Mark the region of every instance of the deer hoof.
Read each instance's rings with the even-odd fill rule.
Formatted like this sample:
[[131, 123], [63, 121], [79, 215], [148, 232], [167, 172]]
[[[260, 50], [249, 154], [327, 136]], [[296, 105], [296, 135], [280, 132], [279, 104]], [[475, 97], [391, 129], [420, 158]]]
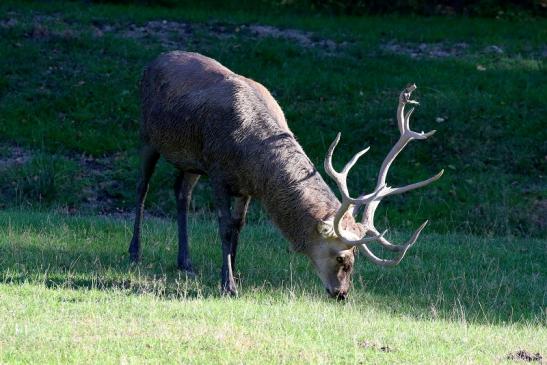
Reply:
[[130, 264], [137, 264], [139, 263], [141, 258], [139, 253], [131, 252], [129, 252], [129, 258]]
[[234, 284], [233, 286], [230, 285], [223, 285], [221, 292], [221, 295], [231, 297], [237, 297], [238, 295], [237, 289]]
[[181, 272], [187, 276], [187, 278], [193, 279], [197, 277], [197, 275], [192, 268], [186, 268], [179, 266], [178, 268]]

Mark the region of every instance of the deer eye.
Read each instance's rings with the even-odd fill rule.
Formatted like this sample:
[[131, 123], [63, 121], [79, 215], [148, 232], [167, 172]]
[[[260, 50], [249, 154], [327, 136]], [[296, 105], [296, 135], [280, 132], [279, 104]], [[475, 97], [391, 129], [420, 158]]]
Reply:
[[344, 260], [343, 257], [339, 256], [337, 258], [336, 256], [336, 261], [341, 264], [345, 261]]

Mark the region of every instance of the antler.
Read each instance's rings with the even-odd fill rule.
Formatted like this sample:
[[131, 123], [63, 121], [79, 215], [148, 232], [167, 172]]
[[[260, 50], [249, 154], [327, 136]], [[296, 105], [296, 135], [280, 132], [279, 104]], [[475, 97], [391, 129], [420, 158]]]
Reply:
[[[404, 107], [408, 104], [419, 104], [409, 97], [416, 88], [416, 84], [411, 84], [400, 93], [397, 115], [398, 126], [400, 133], [400, 138], [390, 151], [382, 163], [378, 176], [376, 187], [372, 193], [362, 195], [357, 198], [352, 198], [349, 194], [347, 186], [347, 174], [361, 156], [367, 152], [369, 148], [360, 151], [348, 162], [341, 172], [337, 172], [332, 166], [332, 155], [340, 139], [340, 132], [327, 152], [324, 164], [326, 172], [336, 183], [342, 195], [342, 204], [334, 218], [334, 231], [341, 241], [352, 246], [358, 246], [371, 261], [378, 265], [385, 266], [397, 265], [403, 258], [407, 251], [416, 241], [428, 222], [424, 222], [414, 233], [404, 245], [395, 245], [384, 238], [385, 230], [381, 235], [374, 225], [374, 214], [382, 198], [390, 195], [402, 193], [425, 186], [438, 179], [442, 176], [444, 170], [426, 180], [401, 187], [392, 188], [386, 185], [386, 179], [389, 168], [397, 156], [412, 139], [423, 140], [433, 135], [436, 131], [418, 133], [411, 130], [409, 124], [409, 119], [413, 112], [413, 108], [405, 114]], [[348, 211], [352, 214], [357, 211], [360, 206], [365, 206], [362, 222], [367, 231], [362, 238], [356, 240], [349, 237], [340, 226], [343, 217]], [[388, 250], [399, 253], [397, 257], [391, 260], [381, 259], [374, 255], [366, 244], [372, 241], [377, 241]], [[367, 234], [373, 235], [367, 238]]]

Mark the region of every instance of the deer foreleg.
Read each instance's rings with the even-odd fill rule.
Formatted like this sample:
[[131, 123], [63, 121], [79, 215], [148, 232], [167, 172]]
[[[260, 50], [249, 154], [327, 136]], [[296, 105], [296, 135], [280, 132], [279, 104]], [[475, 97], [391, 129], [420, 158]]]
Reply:
[[177, 213], [178, 235], [179, 247], [177, 263], [179, 269], [191, 274], [193, 274], [193, 270], [189, 253], [189, 249], [187, 225], [187, 216], [193, 188], [199, 179], [200, 175], [185, 172], [181, 172], [177, 178], [174, 187], [177, 204]]
[[237, 289], [233, 275], [232, 260], [232, 236], [235, 229], [234, 220], [232, 219], [230, 205], [231, 198], [226, 189], [215, 186], [215, 202], [218, 216], [219, 228], [219, 233], [221, 241], [222, 251], [221, 287], [222, 294], [237, 295]]

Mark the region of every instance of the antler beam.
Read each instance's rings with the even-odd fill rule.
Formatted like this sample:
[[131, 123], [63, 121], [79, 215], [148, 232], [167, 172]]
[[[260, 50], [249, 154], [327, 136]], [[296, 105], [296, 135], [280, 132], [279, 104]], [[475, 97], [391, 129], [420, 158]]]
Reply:
[[[413, 234], [404, 245], [395, 245], [384, 238], [385, 230], [381, 235], [374, 225], [374, 216], [376, 209], [383, 198], [390, 195], [399, 194], [425, 186], [438, 179], [442, 176], [444, 170], [426, 180], [401, 187], [392, 188], [386, 185], [387, 174], [392, 163], [409, 142], [413, 140], [425, 140], [437, 131], [433, 130], [426, 133], [422, 132], [418, 133], [411, 130], [409, 120], [415, 108], [411, 108], [406, 114], [404, 109], [407, 104], [419, 104], [409, 98], [416, 87], [414, 83], [405, 88], [400, 94], [397, 115], [398, 126], [400, 133], [400, 138], [392, 148], [382, 163], [378, 176], [376, 186], [373, 192], [369, 194], [363, 194], [357, 198], [352, 198], [349, 194], [347, 186], [347, 176], [350, 170], [361, 156], [369, 150], [369, 147], [357, 153], [346, 165], [341, 172], [337, 172], [332, 166], [332, 157], [335, 149], [340, 139], [340, 132], [327, 152], [324, 164], [326, 172], [336, 183], [342, 195], [342, 204], [334, 218], [334, 230], [340, 240], [349, 245], [358, 246], [369, 259], [374, 263], [381, 266], [390, 266], [397, 265], [403, 258], [407, 251], [417, 240], [421, 232], [429, 221], [424, 222]], [[366, 230], [365, 236], [357, 240], [350, 238], [341, 226], [342, 219], [347, 212], [354, 213], [360, 205], [364, 207], [362, 223]], [[376, 241], [389, 250], [399, 253], [397, 257], [391, 260], [381, 259], [374, 255], [366, 243]]]

